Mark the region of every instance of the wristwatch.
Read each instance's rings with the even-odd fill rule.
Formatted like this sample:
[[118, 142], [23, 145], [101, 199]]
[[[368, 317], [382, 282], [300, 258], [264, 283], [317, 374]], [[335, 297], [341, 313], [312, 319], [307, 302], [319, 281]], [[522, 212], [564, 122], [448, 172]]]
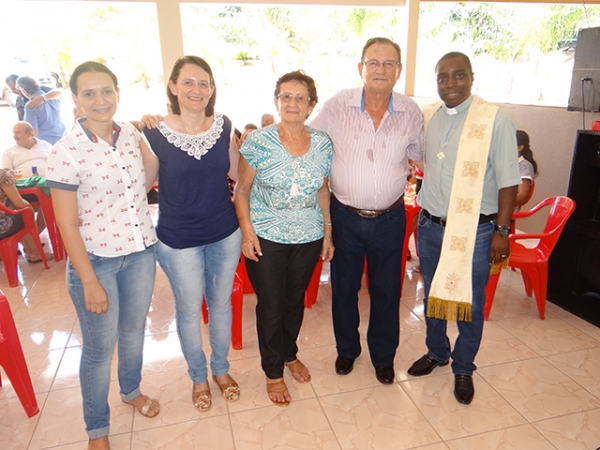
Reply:
[[509, 234], [510, 230], [510, 226], [504, 225], [496, 225], [495, 227], [495, 231], [499, 233], [499, 235], [503, 236], [507, 236]]

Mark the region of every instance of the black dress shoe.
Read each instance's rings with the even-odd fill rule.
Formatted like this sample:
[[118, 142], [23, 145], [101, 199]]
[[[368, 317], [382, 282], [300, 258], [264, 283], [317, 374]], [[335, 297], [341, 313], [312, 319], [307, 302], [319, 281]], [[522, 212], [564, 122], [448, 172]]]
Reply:
[[474, 397], [474, 387], [473, 383], [472, 376], [464, 375], [455, 375], [455, 384], [454, 393], [456, 400], [460, 403], [467, 405], [471, 403]]
[[412, 364], [412, 365], [408, 370], [408, 374], [414, 376], [421, 376], [429, 374], [433, 371], [433, 369], [439, 366], [444, 366], [448, 364], [448, 361], [442, 362], [437, 361], [432, 358], [427, 354], [426, 354]]
[[383, 384], [392, 384], [394, 381], [395, 375], [394, 368], [392, 367], [380, 367], [375, 369], [376, 377], [379, 382]]
[[353, 369], [354, 361], [354, 359], [348, 359], [341, 356], [338, 356], [335, 362], [335, 366], [336, 372], [339, 375], [346, 375], [350, 373]]

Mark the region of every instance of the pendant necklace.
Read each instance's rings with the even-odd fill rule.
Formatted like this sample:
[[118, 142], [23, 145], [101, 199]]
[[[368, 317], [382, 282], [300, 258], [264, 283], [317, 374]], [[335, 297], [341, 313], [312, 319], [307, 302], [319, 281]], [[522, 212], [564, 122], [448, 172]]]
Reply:
[[440, 150], [437, 155], [438, 159], [442, 160], [445, 156], [445, 155], [444, 151], [449, 142], [456, 131], [457, 127], [452, 128], [452, 124], [451, 122], [449, 132], [447, 132], [447, 136], [445, 141], [442, 145], [442, 129], [440, 126], [439, 138], [440, 146]]

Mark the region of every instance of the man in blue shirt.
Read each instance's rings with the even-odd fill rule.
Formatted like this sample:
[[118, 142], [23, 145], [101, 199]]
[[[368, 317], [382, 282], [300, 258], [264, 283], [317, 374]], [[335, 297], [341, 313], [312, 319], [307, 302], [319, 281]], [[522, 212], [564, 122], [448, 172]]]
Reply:
[[59, 98], [62, 93], [60, 89], [55, 89], [45, 86], [40, 86], [40, 89], [44, 92], [45, 96], [40, 96], [33, 98], [31, 102], [24, 96], [21, 90], [17, 87], [16, 82], [19, 76], [11, 73], [5, 80], [6, 86], [3, 91], [3, 97], [8, 89], [13, 93], [17, 95], [17, 98], [14, 105], [17, 110], [18, 118], [19, 122], [24, 120], [24, 114], [25, 104], [28, 104], [27, 108], [36, 108], [46, 101]]
[[[17, 80], [17, 85], [25, 97], [29, 99], [24, 110], [24, 121], [30, 123], [37, 138], [54, 144], [68, 133], [62, 120], [60, 106], [60, 100], [56, 99], [49, 99], [34, 78], [26, 77], [19, 77]], [[27, 108], [33, 99], [40, 96], [45, 99], [44, 103], [37, 108]]]

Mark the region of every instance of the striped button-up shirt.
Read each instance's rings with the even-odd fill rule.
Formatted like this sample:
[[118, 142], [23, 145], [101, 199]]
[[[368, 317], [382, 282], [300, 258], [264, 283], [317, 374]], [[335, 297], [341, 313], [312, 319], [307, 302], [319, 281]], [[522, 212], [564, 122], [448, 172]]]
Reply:
[[333, 143], [333, 155], [330, 178], [331, 188], [335, 196], [341, 203], [361, 209], [381, 210], [390, 206], [403, 194], [409, 170], [408, 159], [419, 161], [423, 159], [423, 117], [421, 111], [414, 101], [396, 92], [392, 93], [387, 110], [378, 129], [375, 129], [373, 121], [364, 106], [363, 88], [355, 88], [341, 91], [328, 100], [310, 126], [328, 133]]

